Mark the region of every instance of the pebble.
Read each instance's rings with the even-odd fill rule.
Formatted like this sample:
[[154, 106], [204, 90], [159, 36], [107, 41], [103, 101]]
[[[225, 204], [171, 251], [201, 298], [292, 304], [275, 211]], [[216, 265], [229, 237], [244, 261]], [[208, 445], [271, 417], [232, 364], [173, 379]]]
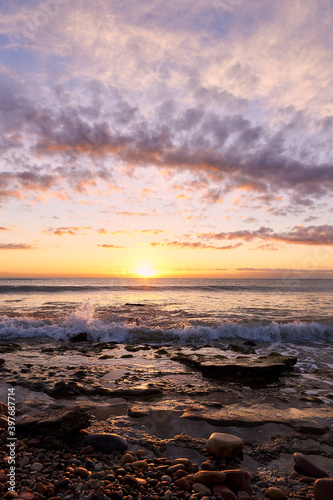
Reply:
[[31, 465], [30, 471], [34, 471], [41, 472], [42, 468], [43, 470], [43, 465], [41, 463], [37, 462], [36, 462]]
[[19, 493], [18, 499], [27, 500], [31, 500], [35, 499], [35, 495], [33, 493], [26, 491]]
[[206, 449], [211, 455], [222, 458], [226, 458], [238, 453], [242, 451], [244, 444], [242, 440], [236, 436], [231, 434], [221, 433], [213, 433], [207, 441], [205, 445]]
[[18, 494], [15, 492], [11, 491], [7, 491], [7, 492], [4, 497], [5, 499], [9, 499], [10, 500], [18, 497]]
[[333, 499], [333, 478], [322, 478], [316, 480], [313, 487], [314, 496], [315, 500], [329, 500]]
[[137, 480], [134, 476], [127, 474], [126, 473], [123, 480], [125, 485], [126, 484], [132, 486], [136, 486], [137, 484]]
[[30, 459], [26, 456], [24, 456], [20, 462], [19, 466], [21, 467], [19, 468], [23, 468], [30, 463]]
[[215, 465], [213, 461], [208, 460], [208, 461], [203, 462], [201, 467], [202, 467], [203, 471], [204, 470], [216, 471], [217, 470]]
[[147, 451], [142, 449], [138, 449], [136, 452], [137, 457], [142, 457], [146, 456], [148, 452]]
[[265, 492], [265, 496], [269, 498], [271, 500], [282, 500], [286, 498], [286, 497], [284, 493], [281, 489], [274, 487], [269, 487]]
[[185, 477], [175, 480], [175, 483], [176, 487], [183, 491], [187, 491], [190, 492], [192, 488], [191, 484], [187, 478]]
[[218, 485], [214, 485], [212, 488], [213, 493], [220, 495], [223, 499], [224, 500], [237, 500], [237, 498], [234, 492], [229, 489], [226, 485], [222, 484], [216, 484]]
[[244, 491], [251, 495], [252, 493], [251, 482], [254, 476], [249, 472], [245, 470], [237, 469], [232, 470], [226, 470], [222, 471], [226, 474], [226, 485], [231, 488], [231, 490], [237, 493], [239, 491]]
[[122, 456], [120, 460], [122, 464], [132, 463], [136, 460], [135, 459], [132, 454], [128, 453], [127, 453], [123, 455]]
[[8, 479], [8, 477], [3, 470], [1, 471], [0, 472], [0, 482], [3, 483], [7, 481]]
[[164, 495], [164, 500], [171, 500], [173, 496], [173, 493], [169, 490], [167, 490]]
[[327, 472], [323, 470], [318, 467], [308, 458], [305, 455], [301, 453], [294, 453], [294, 455], [293, 455], [296, 465], [300, 471], [305, 474], [312, 477], [319, 478], [328, 477], [328, 476]]
[[167, 468], [167, 472], [168, 474], [172, 474], [179, 470], [183, 470], [185, 469], [185, 465], [183, 463], [179, 463], [179, 464], [174, 465]]
[[139, 460], [141, 461], [135, 461], [131, 464], [133, 468], [134, 467], [140, 468], [144, 469], [147, 469], [148, 467], [148, 463], [145, 461], [143, 460]]
[[41, 482], [37, 482], [35, 488], [36, 486], [36, 490], [38, 493], [45, 494], [47, 490], [47, 487]]
[[224, 483], [226, 479], [226, 475], [224, 472], [216, 471], [201, 471], [199, 472], [198, 472], [192, 476], [193, 482], [198, 483], [200, 483], [206, 485], [211, 485]]
[[202, 484], [198, 483], [194, 483], [192, 486], [193, 490], [194, 490], [199, 493], [203, 495], [207, 495], [209, 496], [211, 495], [211, 491], [209, 488]]
[[161, 482], [164, 481], [171, 483], [172, 482], [172, 478], [169, 476], [165, 475], [161, 477]]
[[82, 467], [76, 467], [73, 472], [75, 472], [73, 473], [81, 478], [87, 478], [90, 474], [90, 472], [86, 469]]

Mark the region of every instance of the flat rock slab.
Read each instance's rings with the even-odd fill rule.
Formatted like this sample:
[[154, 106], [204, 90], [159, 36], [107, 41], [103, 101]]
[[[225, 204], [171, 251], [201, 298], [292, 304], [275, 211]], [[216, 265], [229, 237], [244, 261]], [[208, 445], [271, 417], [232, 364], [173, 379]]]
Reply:
[[224, 377], [235, 377], [240, 380], [244, 379], [247, 383], [249, 378], [258, 379], [262, 381], [275, 379], [284, 373], [292, 370], [298, 359], [292, 356], [286, 356], [276, 353], [272, 353], [266, 356], [260, 356], [251, 354], [247, 356], [240, 356], [235, 359], [229, 359], [221, 355], [209, 355], [185, 354], [181, 353], [171, 359], [185, 364], [201, 371], [205, 375], [217, 379]]
[[333, 410], [325, 408], [294, 408], [286, 407], [282, 409], [278, 409], [268, 404], [262, 403], [246, 407], [241, 404], [234, 404], [218, 409], [208, 409], [203, 406], [189, 410], [182, 414], [181, 418], [193, 420], [203, 420], [213, 425], [230, 426], [253, 427], [270, 423], [275, 423], [284, 424], [300, 430], [305, 422], [307, 431], [310, 434], [313, 427], [315, 434], [319, 427], [324, 431], [329, 431], [329, 423], [333, 418]]
[[77, 432], [82, 429], [89, 427], [90, 423], [90, 418], [87, 412], [79, 408], [72, 408], [67, 410], [65, 409], [54, 410], [47, 412], [17, 417], [16, 426], [17, 431], [22, 431], [33, 434], [52, 435], [59, 437], [67, 436]]

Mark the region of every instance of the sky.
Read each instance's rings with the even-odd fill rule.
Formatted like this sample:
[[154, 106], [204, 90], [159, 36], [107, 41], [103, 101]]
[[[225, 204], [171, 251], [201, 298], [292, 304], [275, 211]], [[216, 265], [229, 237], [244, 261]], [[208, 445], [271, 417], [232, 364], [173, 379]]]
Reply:
[[333, 4], [331, 0], [149, 0], [0, 0], [0, 277], [58, 276], [125, 276], [258, 278], [333, 278], [333, 70]]

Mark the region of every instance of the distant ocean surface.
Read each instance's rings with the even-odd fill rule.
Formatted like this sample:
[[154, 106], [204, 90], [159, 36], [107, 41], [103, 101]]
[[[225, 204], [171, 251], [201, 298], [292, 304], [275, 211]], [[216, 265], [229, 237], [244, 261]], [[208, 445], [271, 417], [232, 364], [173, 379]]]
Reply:
[[178, 279], [93, 278], [57, 279], [0, 279], [0, 339], [47, 337], [64, 341], [81, 332], [86, 332], [91, 342], [110, 341], [128, 343], [201, 343], [210, 341], [237, 338], [276, 343], [333, 343], [333, 280]]

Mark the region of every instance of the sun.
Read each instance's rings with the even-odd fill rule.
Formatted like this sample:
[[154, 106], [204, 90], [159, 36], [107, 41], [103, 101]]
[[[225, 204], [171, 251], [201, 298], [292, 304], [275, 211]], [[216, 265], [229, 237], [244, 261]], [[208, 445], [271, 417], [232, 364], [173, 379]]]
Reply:
[[157, 272], [156, 270], [152, 269], [150, 265], [148, 264], [143, 264], [134, 270], [134, 273], [139, 276], [144, 278], [148, 278], [154, 276]]

